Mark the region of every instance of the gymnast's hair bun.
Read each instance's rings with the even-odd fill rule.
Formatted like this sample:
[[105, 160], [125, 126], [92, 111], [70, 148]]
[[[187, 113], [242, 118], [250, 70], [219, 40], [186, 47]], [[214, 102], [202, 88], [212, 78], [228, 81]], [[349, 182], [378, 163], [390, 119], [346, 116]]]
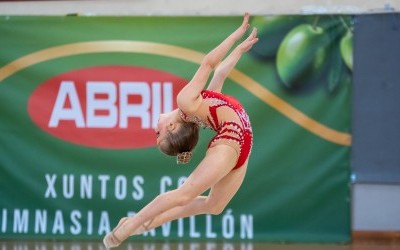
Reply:
[[192, 152], [190, 151], [188, 152], [183, 152], [178, 154], [177, 157], [177, 163], [180, 164], [186, 164], [191, 160], [192, 156]]

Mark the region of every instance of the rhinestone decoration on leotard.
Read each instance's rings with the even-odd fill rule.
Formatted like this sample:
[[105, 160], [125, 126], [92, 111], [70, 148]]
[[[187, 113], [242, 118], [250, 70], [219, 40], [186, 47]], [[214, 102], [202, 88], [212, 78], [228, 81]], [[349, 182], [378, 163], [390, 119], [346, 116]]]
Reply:
[[179, 109], [179, 113], [182, 119], [188, 122], [194, 123], [198, 125], [201, 128], [208, 128], [212, 129], [212, 128], [209, 124], [198, 117], [194, 115], [192, 116], [188, 116], [185, 114], [180, 110]]
[[[251, 150], [252, 144], [252, 131], [250, 122], [247, 114], [239, 102], [234, 98], [215, 92], [206, 90], [202, 92], [203, 101], [208, 105], [209, 114], [202, 119], [195, 115], [188, 116], [181, 111], [180, 114], [184, 120], [198, 124], [201, 128], [209, 128], [214, 130], [218, 133], [210, 140], [209, 147], [214, 143], [222, 140], [228, 144], [233, 143], [239, 146], [239, 155], [238, 162], [234, 169], [241, 166], [245, 161]], [[241, 123], [239, 123], [228, 118], [220, 121], [216, 110], [221, 107], [229, 107], [235, 112]]]

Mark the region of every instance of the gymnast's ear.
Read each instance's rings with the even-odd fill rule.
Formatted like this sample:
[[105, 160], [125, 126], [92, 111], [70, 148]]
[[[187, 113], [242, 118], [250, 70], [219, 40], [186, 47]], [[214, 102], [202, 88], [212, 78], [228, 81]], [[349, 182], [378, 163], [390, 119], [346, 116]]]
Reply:
[[167, 125], [168, 131], [172, 131], [175, 130], [176, 126], [177, 128], [177, 123], [175, 122], [169, 122], [168, 127]]

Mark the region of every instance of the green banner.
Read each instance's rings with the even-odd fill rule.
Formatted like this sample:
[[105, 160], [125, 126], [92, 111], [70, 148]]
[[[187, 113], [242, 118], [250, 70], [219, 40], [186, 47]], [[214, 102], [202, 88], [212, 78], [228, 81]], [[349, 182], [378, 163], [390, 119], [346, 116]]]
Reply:
[[[241, 23], [242, 17], [36, 17], [2, 16], [0, 24], [0, 239], [101, 239], [122, 217], [134, 214], [160, 193], [178, 187], [202, 158], [213, 133], [203, 129], [192, 162], [186, 166], [177, 165], [175, 158], [162, 155], [156, 147], [154, 128], [160, 113], [167, 112], [176, 107], [175, 98], [180, 89], [191, 79], [205, 54], [215, 47]], [[253, 126], [254, 142], [247, 175], [242, 187], [222, 214], [217, 216], [203, 215], [174, 221], [135, 238], [140, 239], [196, 240], [200, 239], [233, 240], [325, 242], [347, 242], [350, 237], [350, 210], [349, 197], [350, 109], [352, 58], [352, 25], [350, 16], [256, 16], [251, 19], [252, 25], [258, 28], [260, 40], [239, 62], [224, 86], [224, 92], [237, 97], [247, 109]]]

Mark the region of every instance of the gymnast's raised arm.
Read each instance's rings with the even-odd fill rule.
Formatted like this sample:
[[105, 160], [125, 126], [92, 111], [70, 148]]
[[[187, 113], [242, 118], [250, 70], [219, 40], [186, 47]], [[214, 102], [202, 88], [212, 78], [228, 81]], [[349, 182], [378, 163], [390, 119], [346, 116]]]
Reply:
[[232, 47], [246, 32], [249, 26], [249, 16], [247, 12], [244, 16], [243, 21], [240, 27], [238, 28], [230, 35], [220, 44], [206, 55], [203, 59], [201, 64], [194, 76], [191, 80], [180, 92], [177, 97], [178, 106], [182, 109], [189, 111], [195, 111], [199, 104], [200, 100], [201, 91], [204, 89], [209, 77], [212, 72], [218, 65], [223, 59]]
[[257, 30], [254, 28], [248, 38], [238, 45], [216, 68], [212, 79], [207, 89], [217, 92], [221, 92], [225, 80], [237, 63], [242, 55], [246, 52], [258, 41], [257, 34]]

